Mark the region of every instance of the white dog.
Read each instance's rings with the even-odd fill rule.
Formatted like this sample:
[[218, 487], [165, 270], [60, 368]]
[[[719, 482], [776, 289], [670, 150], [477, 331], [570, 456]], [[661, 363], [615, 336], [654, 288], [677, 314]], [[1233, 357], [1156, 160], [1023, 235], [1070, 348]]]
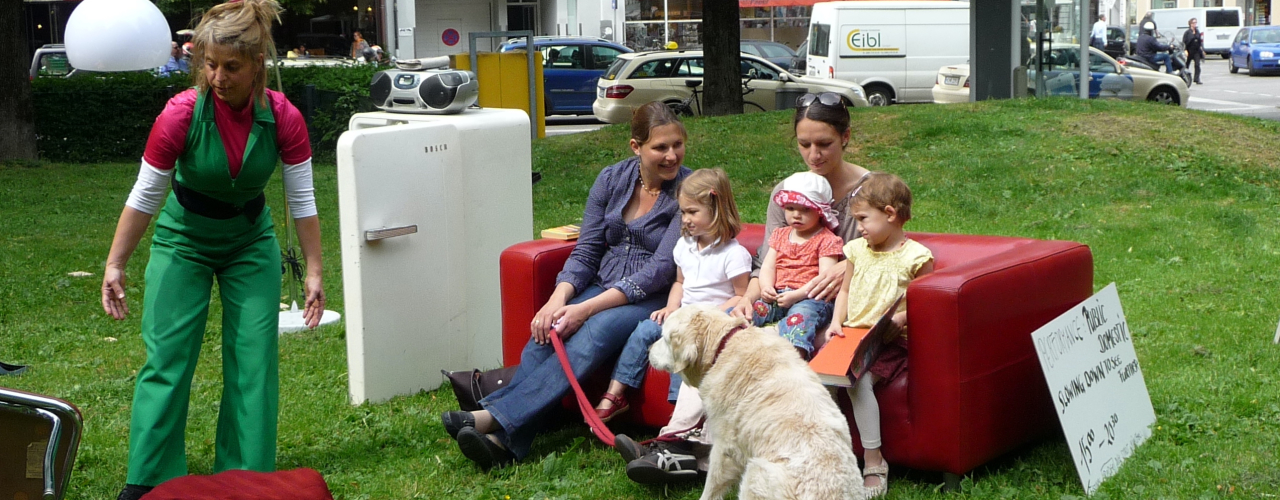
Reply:
[[721, 499], [735, 482], [739, 482], [739, 499], [782, 499], [861, 500], [868, 497], [852, 447], [848, 423], [816, 375], [797, 354], [791, 344], [771, 330], [750, 327], [745, 319], [732, 317], [713, 307], [690, 305], [677, 310], [664, 321], [662, 338], [651, 347], [650, 360], [653, 367], [680, 374], [689, 385], [699, 388], [705, 407], [708, 427], [715, 439], [710, 455], [709, 472], [701, 499]]

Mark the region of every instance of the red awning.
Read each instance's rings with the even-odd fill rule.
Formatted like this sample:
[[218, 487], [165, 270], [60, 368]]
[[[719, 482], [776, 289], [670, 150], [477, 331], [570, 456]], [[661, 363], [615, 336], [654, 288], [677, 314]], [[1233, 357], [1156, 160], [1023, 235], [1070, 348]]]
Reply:
[[739, 0], [739, 4], [740, 8], [766, 7], [783, 7], [806, 6], [811, 6], [823, 0]]

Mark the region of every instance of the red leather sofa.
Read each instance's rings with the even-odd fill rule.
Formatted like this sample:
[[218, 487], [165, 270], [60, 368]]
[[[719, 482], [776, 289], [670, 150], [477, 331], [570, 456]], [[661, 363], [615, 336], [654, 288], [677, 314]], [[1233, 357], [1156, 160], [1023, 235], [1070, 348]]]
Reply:
[[[948, 483], [957, 483], [960, 476], [1004, 453], [1055, 431], [1060, 426], [1029, 333], [1093, 294], [1093, 266], [1090, 248], [1080, 243], [1008, 237], [918, 233], [908, 235], [930, 249], [935, 257], [935, 272], [912, 282], [908, 289], [909, 374], [877, 387], [885, 457], [893, 465], [946, 473]], [[501, 254], [501, 290], [504, 363], [515, 365], [530, 335], [528, 324], [554, 288], [555, 278], [575, 243], [543, 239], [513, 245]], [[664, 426], [673, 409], [666, 399], [669, 376], [651, 368], [641, 389], [628, 394], [633, 409], [618, 419], [655, 427]], [[737, 239], [753, 253], [764, 237], [762, 225], [746, 225]], [[862, 452], [846, 396], [841, 395], [841, 406], [850, 419], [854, 448]], [[607, 379], [610, 369], [596, 375]]]

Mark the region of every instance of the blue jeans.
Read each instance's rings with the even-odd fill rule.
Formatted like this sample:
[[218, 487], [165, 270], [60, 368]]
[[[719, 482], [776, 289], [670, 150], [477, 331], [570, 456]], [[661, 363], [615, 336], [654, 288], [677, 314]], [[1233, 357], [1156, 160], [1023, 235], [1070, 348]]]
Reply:
[[[522, 459], [529, 453], [534, 437], [546, 427], [545, 419], [571, 388], [552, 346], [536, 344], [531, 338], [521, 356], [521, 362], [509, 385], [480, 400], [481, 406], [490, 412], [503, 429], [493, 433], [518, 459]], [[637, 324], [665, 305], [667, 298], [664, 294], [650, 297], [643, 301], [612, 308], [593, 315], [571, 336], [564, 342], [567, 355], [576, 377], [581, 379], [589, 375], [620, 351]], [[580, 303], [605, 292], [604, 288], [592, 285], [570, 300], [570, 304]]]
[[[813, 342], [817, 333], [829, 323], [832, 317], [834, 306], [833, 302], [820, 301], [812, 299], [804, 299], [787, 308], [780, 307], [775, 303], [768, 303], [758, 298], [753, 305], [753, 324], [758, 327], [777, 321], [780, 336], [787, 339], [794, 345], [812, 355], [814, 347]], [[791, 290], [779, 290], [779, 295]]]
[[[618, 360], [611, 378], [620, 382], [630, 388], [637, 388], [641, 386], [649, 367], [649, 360], [648, 356], [651, 345], [661, 338], [662, 326], [651, 319], [645, 319], [639, 323], [631, 334]], [[674, 401], [678, 393], [681, 379], [677, 374], [671, 374], [671, 383], [669, 387], [669, 401]]]
[[1166, 73], [1172, 74], [1174, 70], [1173, 69], [1173, 63], [1172, 59], [1168, 53], [1164, 52], [1160, 52], [1153, 55], [1151, 59], [1154, 64], [1158, 65], [1162, 61], [1164, 62], [1166, 69]]

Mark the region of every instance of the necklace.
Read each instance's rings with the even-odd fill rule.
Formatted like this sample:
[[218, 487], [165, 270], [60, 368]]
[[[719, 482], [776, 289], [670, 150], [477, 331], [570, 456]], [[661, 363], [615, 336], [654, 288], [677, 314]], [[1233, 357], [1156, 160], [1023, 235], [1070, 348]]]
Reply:
[[646, 185], [642, 176], [639, 176], [639, 182], [642, 190], [652, 196], [657, 197], [661, 192], [661, 185], [655, 188], [651, 188]]

